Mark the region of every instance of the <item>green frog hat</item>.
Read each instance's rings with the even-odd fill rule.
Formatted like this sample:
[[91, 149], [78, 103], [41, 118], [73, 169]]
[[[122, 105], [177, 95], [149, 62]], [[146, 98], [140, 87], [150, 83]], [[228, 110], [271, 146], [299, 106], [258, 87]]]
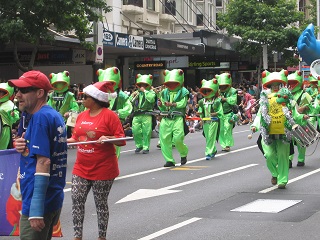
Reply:
[[208, 80], [204, 79], [201, 81], [202, 86], [201, 87], [199, 90], [200, 94], [203, 95], [204, 98], [212, 98], [218, 94], [219, 86], [217, 79], [213, 78], [212, 80]]
[[271, 84], [276, 83], [282, 84], [285, 85], [288, 83], [287, 75], [288, 77], [288, 71], [283, 69], [279, 72], [270, 72], [266, 70], [262, 72], [262, 84], [263, 88], [271, 88]]
[[184, 82], [184, 73], [182, 69], [174, 69], [170, 71], [168, 70], [164, 70], [163, 75], [164, 73], [164, 84], [170, 91], [175, 92], [179, 91], [183, 86]]
[[117, 67], [111, 67], [104, 70], [102, 69], [98, 69], [96, 73], [98, 77], [98, 81], [101, 82], [105, 81], [109, 82], [113, 85], [114, 91], [116, 91], [122, 87], [122, 82], [121, 78], [120, 71]]
[[318, 78], [314, 77], [310, 72], [308, 79], [310, 84], [314, 84], [318, 85], [318, 80], [320, 80], [320, 76], [316, 77]]
[[216, 80], [217, 79], [219, 86], [220, 91], [223, 92], [227, 92], [232, 86], [232, 79], [230, 73], [223, 73], [219, 75], [215, 75]]
[[145, 75], [137, 74], [136, 77], [136, 85], [139, 87], [141, 87], [142, 84], [147, 84], [146, 90], [150, 90], [152, 85], [153, 80], [153, 76], [150, 74]]
[[58, 93], [62, 93], [67, 91], [69, 89], [70, 81], [70, 75], [68, 71], [64, 71], [56, 74], [55, 73], [51, 73], [49, 76], [49, 79], [54, 91]]
[[0, 103], [7, 102], [12, 96], [14, 92], [14, 88], [8, 85], [8, 83], [0, 83], [0, 90], [1, 92], [5, 92], [5, 93], [0, 99]]
[[297, 70], [297, 71], [293, 73], [288, 75], [287, 80], [288, 78], [288, 86], [289, 90], [293, 93], [297, 92], [299, 90], [303, 89], [303, 81], [302, 72]]

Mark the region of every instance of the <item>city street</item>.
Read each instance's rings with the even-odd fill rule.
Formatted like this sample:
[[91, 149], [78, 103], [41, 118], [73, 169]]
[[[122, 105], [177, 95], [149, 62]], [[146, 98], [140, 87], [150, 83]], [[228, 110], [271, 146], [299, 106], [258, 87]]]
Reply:
[[[293, 160], [293, 167], [290, 171], [289, 182], [286, 189], [280, 190], [270, 184], [271, 176], [266, 166], [264, 158], [256, 145], [257, 133], [250, 141], [247, 137], [250, 132], [248, 125], [234, 127], [235, 146], [228, 153], [222, 152], [219, 144], [217, 156], [211, 161], [205, 161], [205, 139], [200, 132], [190, 133], [186, 136], [185, 143], [189, 146], [188, 163], [180, 167], [180, 158], [175, 148], [174, 153], [178, 165], [173, 168], [163, 168], [164, 160], [160, 150], [156, 147], [158, 139], [153, 137], [149, 154], [134, 154], [134, 141], [128, 141], [126, 146], [122, 148], [120, 159], [120, 175], [116, 180], [109, 196], [109, 205], [110, 215], [107, 240], [206, 240], [219, 239], [223, 240], [272, 239], [290, 240], [313, 239], [320, 239], [319, 223], [320, 219], [320, 173], [320, 165], [318, 141], [307, 149], [306, 167], [296, 167], [297, 157]], [[64, 235], [63, 239], [73, 239], [71, 208], [71, 197], [70, 186], [72, 166], [75, 160], [76, 150], [72, 149], [68, 153], [68, 171], [64, 205], [61, 216], [62, 230]], [[91, 191], [86, 204], [86, 212], [83, 239], [97, 239], [97, 222], [94, 202]], [[0, 237], [2, 239], [19, 239], [12, 237]]]

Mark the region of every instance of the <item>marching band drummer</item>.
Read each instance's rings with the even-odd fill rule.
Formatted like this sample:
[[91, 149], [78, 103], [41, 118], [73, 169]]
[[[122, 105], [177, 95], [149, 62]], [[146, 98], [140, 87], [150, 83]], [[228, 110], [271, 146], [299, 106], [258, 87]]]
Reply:
[[161, 121], [159, 135], [162, 155], [163, 155], [166, 161], [164, 167], [170, 167], [175, 166], [175, 161], [173, 157], [172, 150], [172, 143], [174, 143], [180, 155], [181, 159], [181, 165], [186, 164], [187, 160], [188, 148], [184, 142], [185, 133], [184, 129], [185, 125], [185, 118], [186, 108], [189, 92], [184, 86], [183, 88], [184, 80], [184, 73], [182, 69], [174, 69], [170, 71], [165, 69], [164, 73], [164, 84], [166, 87], [162, 92], [161, 90], [161, 95], [158, 101], [159, 110], [163, 113], [167, 112], [167, 116], [163, 116]]
[[[60, 113], [63, 117], [66, 123], [71, 111], [72, 112], [79, 112], [79, 107], [78, 103], [77, 103], [73, 93], [69, 91], [70, 81], [70, 75], [68, 71], [64, 71], [62, 72], [56, 73], [52, 73], [49, 75], [49, 79], [54, 91], [53, 92], [49, 94], [48, 105], [50, 106]], [[67, 136], [71, 138], [71, 127], [67, 127]]]
[[223, 73], [214, 77], [218, 80], [221, 100], [224, 114], [222, 118], [220, 119], [219, 142], [222, 148], [222, 151], [228, 152], [230, 151], [230, 147], [234, 146], [233, 129], [235, 125], [234, 121], [230, 121], [233, 117], [233, 116], [239, 112], [237, 110], [235, 114], [233, 111], [233, 107], [237, 105], [237, 90], [232, 87], [232, 79], [230, 73]]
[[[121, 122], [123, 123], [127, 117], [131, 114], [132, 110], [132, 105], [127, 94], [122, 91], [122, 81], [120, 71], [117, 67], [111, 67], [104, 70], [102, 69], [98, 69], [96, 73], [98, 77], [99, 82], [108, 82], [112, 84], [114, 93], [113, 92], [113, 96], [109, 99], [109, 104], [110, 104], [109, 108], [117, 114]], [[119, 158], [120, 156], [120, 148], [116, 146], [117, 157]]]
[[151, 113], [153, 110], [156, 98], [156, 94], [151, 88], [153, 76], [151, 74], [145, 75], [137, 74], [136, 79], [136, 85], [138, 90], [131, 94], [129, 98], [132, 103], [133, 107], [134, 114], [132, 122], [132, 131], [136, 147], [135, 153], [138, 153], [142, 151], [143, 154], [149, 154], [150, 140], [151, 138], [153, 118], [154, 118], [154, 122], [156, 121], [155, 116], [152, 116]]
[[[216, 144], [219, 126], [219, 120], [223, 115], [223, 111], [222, 107], [221, 100], [218, 96], [219, 92], [219, 87], [218, 83], [216, 79], [208, 80], [203, 79], [201, 82], [202, 85], [199, 91], [204, 97], [198, 102], [199, 106], [198, 113], [203, 121], [203, 132], [206, 139], [206, 148], [205, 150], [206, 160], [209, 160], [215, 157], [215, 155], [217, 152]], [[211, 119], [214, 117], [216, 119]], [[207, 118], [210, 120], [205, 120]]]
[[251, 127], [252, 132], [260, 131], [262, 139], [261, 142], [264, 155], [266, 159], [267, 166], [272, 175], [271, 182], [274, 185], [278, 185], [278, 189], [284, 189], [288, 181], [289, 167], [289, 161], [290, 143], [292, 136], [291, 132], [292, 126], [296, 123], [300, 125], [304, 124], [309, 117], [306, 115], [299, 114], [296, 108], [292, 103], [293, 98], [291, 93], [287, 88], [281, 87], [287, 84], [288, 71], [284, 70], [278, 72], [272, 72], [264, 71], [262, 74], [262, 78], [263, 88], [268, 90], [262, 90], [260, 97], [260, 107], [256, 117]]
[[[298, 112], [301, 114], [310, 114], [312, 110], [314, 109], [310, 107], [312, 99], [312, 98], [308, 93], [303, 90], [303, 77], [301, 71], [297, 71], [287, 76], [289, 77], [288, 78], [288, 87], [291, 92], [298, 108]], [[293, 140], [293, 145], [294, 143], [297, 147], [298, 151], [298, 159], [297, 166], [304, 166], [305, 164], [305, 159], [306, 147], [302, 147]], [[294, 157], [293, 153], [289, 157], [289, 168], [293, 167], [292, 166], [292, 161]]]

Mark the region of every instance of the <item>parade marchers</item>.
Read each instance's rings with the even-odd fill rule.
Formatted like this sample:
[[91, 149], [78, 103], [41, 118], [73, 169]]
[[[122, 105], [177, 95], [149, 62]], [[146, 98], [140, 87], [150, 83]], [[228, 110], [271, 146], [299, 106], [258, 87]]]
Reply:
[[[206, 139], [206, 145], [203, 150], [205, 159], [209, 160], [215, 157], [217, 151], [216, 142], [221, 145], [222, 151], [229, 152], [234, 144], [232, 131], [239, 119], [248, 118], [245, 113], [248, 109], [244, 104], [242, 109], [237, 106], [239, 102], [247, 104], [242, 98], [242, 90], [246, 91], [249, 86], [242, 86], [237, 90], [233, 85], [230, 73], [223, 73], [208, 80], [202, 79], [200, 88], [197, 93], [193, 89], [183, 87], [184, 81], [184, 74], [182, 69], [164, 70], [164, 85], [156, 88], [152, 86], [152, 75], [137, 75], [135, 88], [130, 92], [121, 90], [121, 81], [119, 68], [113, 67], [104, 70], [98, 69], [99, 83], [105, 82], [110, 86], [104, 90], [108, 97], [109, 108], [114, 111], [122, 123], [131, 125], [136, 148], [135, 153], [148, 154], [153, 130], [158, 124], [161, 151], [165, 161], [164, 167], [173, 167], [177, 164], [173, 157], [173, 146], [180, 153], [181, 165], [186, 164], [189, 149], [184, 142], [184, 136], [195, 129], [203, 130], [203, 134]], [[317, 120], [320, 109], [320, 96], [318, 92], [318, 81], [310, 75], [310, 86], [303, 86], [301, 79], [301, 72], [298, 71], [288, 76], [288, 71], [283, 70], [271, 73], [267, 71], [262, 72], [263, 86], [259, 102], [260, 106], [257, 116], [250, 128], [252, 132], [260, 131], [261, 136], [257, 142], [266, 160], [266, 164], [272, 176], [271, 183], [281, 189], [285, 188], [288, 181], [289, 167], [292, 167], [293, 151], [293, 146], [297, 145], [299, 154], [297, 167], [305, 166], [305, 146], [300, 145], [305, 139], [295, 132], [297, 124], [300, 131], [312, 132], [310, 128], [318, 126]], [[75, 117], [71, 113], [79, 114], [81, 110], [87, 110], [82, 103], [88, 96], [80, 90], [78, 95], [71, 92], [75, 90], [71, 88], [68, 70], [57, 74], [52, 73], [49, 77], [53, 90], [48, 97], [48, 104], [61, 114], [67, 124], [68, 134], [71, 138], [73, 127], [78, 123], [75, 119], [68, 124], [69, 117]], [[19, 113], [14, 103], [14, 90], [6, 83], [0, 84], [1, 150], [11, 148], [14, 144], [14, 140], [27, 130], [28, 122], [33, 117]], [[79, 141], [94, 140], [99, 140], [97, 130], [92, 129], [78, 138]], [[77, 150], [82, 154], [94, 154], [94, 145], [79, 144]], [[310, 135], [306, 141], [312, 141], [319, 135]], [[120, 154], [120, 149], [116, 148], [118, 159]], [[25, 94], [24, 89], [20, 88], [20, 93]], [[99, 239], [106, 239], [102, 235]], [[19, 114], [24, 117], [19, 119]], [[308, 124], [309, 120], [313, 125]], [[90, 158], [94, 162], [95, 158]]]

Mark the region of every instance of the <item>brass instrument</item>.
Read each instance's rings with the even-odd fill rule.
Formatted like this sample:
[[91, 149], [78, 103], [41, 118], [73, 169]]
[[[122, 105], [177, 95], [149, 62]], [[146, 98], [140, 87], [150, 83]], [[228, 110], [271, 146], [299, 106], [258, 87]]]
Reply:
[[139, 91], [138, 90], [134, 91], [131, 95], [132, 96], [131, 103], [134, 103], [137, 98], [139, 95]]

